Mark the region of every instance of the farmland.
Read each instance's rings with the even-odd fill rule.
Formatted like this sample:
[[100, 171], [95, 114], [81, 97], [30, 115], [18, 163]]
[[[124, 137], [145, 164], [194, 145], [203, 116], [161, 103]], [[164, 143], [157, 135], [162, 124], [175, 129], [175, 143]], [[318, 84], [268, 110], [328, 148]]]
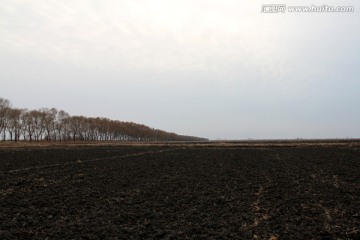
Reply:
[[133, 144], [90, 144], [16, 145], [12, 144], [0, 146], [0, 239], [155, 239], [159, 238], [178, 239], [310, 239], [360, 239], [360, 143], [356, 141], [336, 142], [215, 143]]

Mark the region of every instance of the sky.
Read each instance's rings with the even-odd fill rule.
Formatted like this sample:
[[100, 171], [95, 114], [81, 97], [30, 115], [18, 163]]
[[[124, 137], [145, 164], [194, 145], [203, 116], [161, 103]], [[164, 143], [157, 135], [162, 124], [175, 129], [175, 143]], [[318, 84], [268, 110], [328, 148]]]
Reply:
[[[14, 107], [36, 109], [44, 107], [62, 109], [73, 115], [98, 116], [144, 124], [151, 127], [181, 134], [217, 139], [249, 139], [337, 138], [360, 137], [360, 2], [356, 0], [339, 1], [307, 0], [243, 0], [101, 0], [0, 0], [0, 97], [9, 99]], [[263, 4], [281, 4], [301, 6], [313, 5], [354, 6], [356, 11], [349, 13], [262, 13]]]

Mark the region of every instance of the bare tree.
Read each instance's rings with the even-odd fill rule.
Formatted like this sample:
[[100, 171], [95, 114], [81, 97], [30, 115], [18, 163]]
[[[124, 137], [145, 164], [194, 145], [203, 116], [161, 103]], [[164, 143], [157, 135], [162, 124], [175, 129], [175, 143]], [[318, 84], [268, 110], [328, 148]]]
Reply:
[[65, 141], [67, 140], [68, 128], [70, 115], [64, 111], [62, 110], [60, 110], [57, 115], [56, 117], [56, 121], [55, 125], [56, 131], [60, 141]]
[[44, 126], [44, 113], [38, 110], [32, 110], [31, 112], [30, 110], [31, 124], [31, 130], [35, 139], [35, 141], [39, 141], [43, 139], [43, 135], [45, 127]]
[[83, 122], [83, 116], [73, 116], [69, 118], [69, 127], [72, 137], [73, 141], [75, 142], [77, 138], [80, 139], [81, 137], [81, 129]]
[[21, 123], [21, 118], [22, 112], [25, 110], [21, 109], [9, 109], [8, 114], [8, 131], [10, 135], [10, 141], [12, 141], [14, 135], [14, 141], [16, 142], [18, 141], [20, 137]]
[[51, 141], [53, 133], [54, 124], [56, 119], [57, 111], [58, 113], [57, 109], [53, 108], [51, 109], [43, 108], [45, 109], [41, 109], [42, 117], [43, 124], [46, 135], [46, 139], [47, 141]]
[[0, 136], [2, 132], [3, 134], [3, 141], [7, 140], [6, 139], [6, 132], [8, 121], [8, 112], [11, 106], [11, 105], [10, 101], [6, 99], [0, 98]]
[[23, 109], [23, 110], [20, 116], [20, 130], [22, 137], [23, 135], [23, 140], [26, 141], [28, 136], [29, 137], [31, 138], [31, 132], [30, 134], [28, 126], [29, 120], [29, 113], [27, 109]]
[[24, 140], [34, 141], [41, 141], [44, 139], [48, 141], [74, 141], [78, 140], [83, 141], [172, 141], [206, 140], [204, 139], [188, 136], [183, 136], [148, 127], [144, 125], [131, 122], [125, 122], [98, 117], [94, 118], [90, 118], [82, 116], [71, 116], [63, 110], [58, 111], [56, 108], [45, 108], [38, 110], [32, 110], [11, 108], [9, 100], [0, 98], [0, 136], [2, 133], [4, 141], [8, 135], [11, 140], [19, 141], [22, 135]]

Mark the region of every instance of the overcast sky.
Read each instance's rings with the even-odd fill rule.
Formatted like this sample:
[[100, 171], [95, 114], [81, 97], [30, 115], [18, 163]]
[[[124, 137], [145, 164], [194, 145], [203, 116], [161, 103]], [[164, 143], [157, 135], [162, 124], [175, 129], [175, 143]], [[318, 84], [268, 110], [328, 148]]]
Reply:
[[[14, 107], [33, 109], [44, 107], [55, 107], [66, 111], [73, 115], [99, 116], [145, 124], [152, 127], [182, 134], [218, 139], [334, 138], [339, 137], [360, 137], [360, 1], [288, 0], [284, 1], [260, 0], [107, 0], [0, 0], [0, 97], [10, 99]], [[289, 5], [312, 5], [355, 6], [355, 13], [261, 13], [261, 5], [270, 3], [283, 3]]]

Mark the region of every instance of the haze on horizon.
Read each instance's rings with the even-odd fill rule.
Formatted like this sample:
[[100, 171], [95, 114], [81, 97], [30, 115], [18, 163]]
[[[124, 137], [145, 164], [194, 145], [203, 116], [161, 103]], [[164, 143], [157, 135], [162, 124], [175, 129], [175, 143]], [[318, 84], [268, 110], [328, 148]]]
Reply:
[[[272, 1], [199, 0], [195, 1], [181, 0], [137, 0], [104, 1], [82, 0], [63, 1], [43, 0], [0, 0], [0, 96], [10, 100], [15, 107], [34, 109], [45, 107], [54, 107], [67, 111], [72, 115], [97, 116], [139, 123], [167, 131], [213, 139], [239, 139], [330, 138], [360, 137], [360, 2], [355, 0], [343, 1]], [[267, 14], [261, 13], [261, 5], [270, 3], [293, 5], [315, 5], [355, 6], [355, 13], [293, 13]]]

